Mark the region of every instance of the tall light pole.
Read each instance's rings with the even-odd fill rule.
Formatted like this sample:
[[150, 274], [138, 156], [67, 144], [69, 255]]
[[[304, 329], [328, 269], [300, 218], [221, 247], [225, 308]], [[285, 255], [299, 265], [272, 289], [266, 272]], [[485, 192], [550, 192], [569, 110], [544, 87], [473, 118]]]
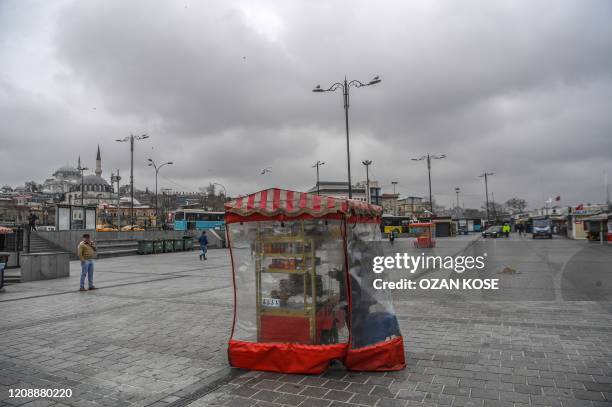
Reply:
[[494, 173], [490, 173], [484, 172], [483, 174], [479, 175], [479, 177], [484, 178], [485, 183], [486, 203], [486, 216], [487, 224], [489, 221], [489, 208], [488, 189], [488, 177], [494, 175]]
[[455, 189], [457, 201], [456, 205], [457, 211], [457, 218], [459, 218], [459, 212], [460, 214], [459, 207], [459, 201], [460, 187], [456, 187]]
[[367, 203], [371, 203], [370, 185], [369, 180], [369, 165], [373, 164], [372, 163], [372, 160], [365, 160], [361, 162], [366, 168], [366, 201]]
[[320, 186], [319, 175], [319, 167], [325, 164], [325, 162], [320, 162], [322, 161], [317, 160], [317, 162], [311, 167], [316, 168], [316, 177], [317, 195], [320, 195], [320, 191], [319, 184]]
[[347, 159], [348, 181], [348, 191], [349, 199], [353, 198], [352, 197], [351, 175], [350, 168], [350, 156], [349, 133], [349, 122], [348, 118], [349, 100], [349, 90], [351, 86], [358, 88], [373, 85], [381, 82], [380, 76], [375, 76], [371, 81], [365, 84], [357, 80], [347, 81], [346, 76], [343, 82], [337, 82], [333, 84], [328, 88], [324, 89], [318, 84], [312, 92], [324, 92], [335, 91], [342, 88], [345, 116], [346, 140], [347, 148]]
[[118, 168], [117, 170], [117, 174], [115, 175], [111, 174], [111, 183], [117, 183], [117, 209], [116, 213], [117, 219], [117, 227], [119, 231], [120, 229], [120, 182], [121, 178], [120, 173]]
[[88, 170], [88, 168], [81, 165], [80, 156], [79, 158], [77, 170], [80, 171], [81, 175], [81, 206], [84, 206], [84, 171], [87, 170]]
[[227, 196], [227, 192], [226, 188], [223, 184], [216, 182], [214, 182], [213, 185], [217, 185], [223, 188], [224, 194], [224, 203], [228, 201]]
[[223, 184], [216, 182], [214, 182], [213, 185], [217, 185], [222, 187], [223, 188], [225, 197], [227, 198], [227, 192], [226, 188]]
[[148, 158], [149, 163], [148, 166], [152, 166], [155, 170], [155, 205], [156, 223], [159, 219], [158, 204], [158, 175], [159, 171], [163, 166], [167, 165], [171, 165], [174, 163], [172, 162], [165, 162], [158, 166], [156, 164], [151, 158]]
[[398, 201], [396, 194], [396, 186], [398, 183], [398, 181], [392, 181], [393, 188], [394, 204], [393, 212], [394, 216], [397, 216], [397, 199]]
[[442, 159], [446, 158], [446, 154], [437, 155], [433, 155], [429, 154], [423, 156], [419, 158], [412, 158], [413, 161], [420, 161], [425, 160], [427, 161], [428, 173], [429, 190], [430, 212], [432, 217], [434, 216], [433, 203], [432, 195], [431, 178], [431, 159]]
[[131, 160], [130, 167], [130, 190], [131, 194], [130, 203], [130, 225], [133, 226], [134, 224], [134, 218], [133, 214], [134, 206], [134, 191], [133, 168], [134, 144], [134, 140], [141, 140], [149, 138], [148, 134], [143, 134], [139, 136], [134, 136], [132, 133], [130, 136], [122, 139], [116, 139], [117, 142], [125, 142], [129, 141], [130, 143]]

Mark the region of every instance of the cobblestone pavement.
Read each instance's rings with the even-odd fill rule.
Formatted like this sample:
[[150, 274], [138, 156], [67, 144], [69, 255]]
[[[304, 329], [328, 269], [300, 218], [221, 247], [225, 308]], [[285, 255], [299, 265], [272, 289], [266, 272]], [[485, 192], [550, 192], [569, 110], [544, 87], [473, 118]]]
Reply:
[[[598, 287], [609, 283], [599, 275], [589, 276], [588, 270], [610, 270], [612, 249], [559, 239], [539, 242], [512, 239], [493, 242], [476, 242], [469, 250], [489, 250], [492, 267], [506, 267], [511, 256], [522, 274], [503, 276], [521, 281], [527, 287], [540, 284], [553, 294], [541, 296], [548, 301], [494, 301], [490, 299], [454, 296], [433, 299], [404, 292], [393, 295], [405, 343], [408, 367], [404, 371], [378, 374], [347, 372], [338, 364], [321, 376], [284, 375], [227, 368], [226, 348], [232, 313], [232, 295], [228, 252], [212, 249], [206, 262], [198, 261], [196, 252], [103, 259], [96, 263], [96, 291], [78, 293], [78, 263], [71, 263], [72, 278], [10, 286], [0, 296], [0, 405], [153, 406], [364, 406], [607, 406], [612, 405], [612, 306], [607, 296], [584, 302], [584, 279], [595, 278]], [[8, 398], [9, 388], [71, 388], [72, 398], [38, 399]], [[403, 251], [410, 243], [399, 239], [393, 249]], [[454, 254], [458, 240], [447, 245], [447, 252]]]

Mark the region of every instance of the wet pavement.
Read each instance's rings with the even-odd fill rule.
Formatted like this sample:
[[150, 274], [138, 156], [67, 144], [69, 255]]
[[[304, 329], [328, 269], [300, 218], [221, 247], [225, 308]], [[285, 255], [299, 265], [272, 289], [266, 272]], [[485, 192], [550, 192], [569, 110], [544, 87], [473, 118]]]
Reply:
[[[396, 289], [392, 295], [405, 343], [407, 367], [404, 371], [385, 373], [348, 373], [337, 363], [320, 376], [286, 375], [232, 369], [227, 366], [226, 347], [232, 319], [232, 292], [228, 251], [211, 249], [208, 262], [198, 261], [197, 252], [188, 252], [103, 259], [96, 262], [96, 291], [78, 292], [79, 263], [71, 262], [71, 278], [11, 285], [0, 296], [0, 405], [143, 406], [355, 406], [527, 406], [612, 406], [612, 332], [611, 281], [612, 247], [564, 239], [534, 240], [513, 236], [509, 239], [480, 239], [471, 236], [452, 239], [439, 239], [435, 255], [487, 255], [487, 266], [481, 276], [499, 279], [504, 289], [497, 292], [416, 292]], [[9, 398], [9, 389], [71, 389], [71, 398]], [[398, 239], [388, 253], [395, 251], [417, 253], [410, 239]], [[429, 271], [419, 278], [450, 278], [449, 272]]]

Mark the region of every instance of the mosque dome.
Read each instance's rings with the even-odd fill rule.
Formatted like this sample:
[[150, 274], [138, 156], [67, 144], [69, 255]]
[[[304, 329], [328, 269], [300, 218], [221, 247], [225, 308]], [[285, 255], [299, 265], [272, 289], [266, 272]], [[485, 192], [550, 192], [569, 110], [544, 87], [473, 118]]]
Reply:
[[60, 175], [64, 177], [64, 178], [68, 177], [79, 176], [80, 174], [78, 170], [71, 166], [67, 165], [59, 168], [51, 175], [56, 176]]
[[[87, 175], [83, 177], [82, 183], [85, 191], [98, 192], [112, 192], [112, 188], [106, 180], [96, 175]], [[79, 181], [73, 183], [70, 190], [77, 191], [81, 189], [81, 185], [80, 179]]]
[[87, 175], [83, 177], [83, 183], [86, 185], [100, 185], [109, 186], [108, 182], [101, 177], [96, 175]]

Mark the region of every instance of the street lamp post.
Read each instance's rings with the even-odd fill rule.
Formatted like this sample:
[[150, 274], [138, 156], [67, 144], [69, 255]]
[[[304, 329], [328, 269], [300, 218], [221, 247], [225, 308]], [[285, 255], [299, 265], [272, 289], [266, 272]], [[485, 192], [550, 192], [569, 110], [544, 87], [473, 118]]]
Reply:
[[461, 188], [457, 187], [455, 189], [457, 201], [456, 205], [457, 211], [457, 218], [459, 218], [460, 211], [459, 210], [459, 197], [460, 189]]
[[224, 191], [224, 205], [226, 201], [227, 203], [227, 192], [226, 188], [223, 184], [216, 182], [214, 182], [213, 185], [217, 185], [222, 187]]
[[81, 165], [80, 158], [79, 156], [79, 161], [77, 169], [81, 174], [81, 206], [84, 206], [84, 171], [89, 169], [86, 167], [84, 167]]
[[111, 183], [117, 183], [117, 205], [116, 209], [117, 225], [117, 229], [121, 231], [120, 220], [120, 182], [121, 178], [120, 173], [118, 168], [117, 170], [117, 174], [115, 175], [111, 174]]
[[134, 208], [134, 190], [133, 167], [134, 145], [134, 140], [141, 140], [149, 138], [148, 134], [143, 134], [139, 136], [134, 136], [132, 133], [130, 136], [122, 139], [116, 139], [117, 142], [125, 142], [129, 141], [130, 143], [131, 162], [130, 165], [130, 191], [131, 195], [130, 200], [130, 225], [133, 226], [134, 224], [134, 218], [133, 214]]
[[486, 203], [486, 214], [487, 224], [489, 221], [489, 208], [488, 189], [488, 176], [494, 175], [494, 173], [490, 173], [484, 172], [484, 173], [479, 176], [479, 177], [484, 178], [485, 182]]
[[397, 201], [396, 190], [396, 186], [398, 183], [398, 181], [392, 181], [393, 189], [394, 205], [393, 212], [394, 216], [397, 216]]
[[216, 182], [214, 182], [213, 185], [217, 185], [222, 187], [223, 188], [225, 197], [227, 198], [227, 192], [226, 188], [223, 184]]
[[367, 203], [371, 203], [370, 185], [369, 180], [369, 165], [373, 164], [372, 163], [372, 160], [365, 160], [361, 162], [366, 168], [366, 201]]
[[317, 190], [317, 194], [318, 196], [320, 191], [319, 184], [320, 186], [319, 177], [319, 167], [325, 164], [325, 162], [322, 162], [318, 160], [317, 161], [312, 167], [315, 168], [316, 166], [316, 177], [317, 181], [316, 182]]
[[434, 216], [433, 203], [432, 195], [431, 178], [431, 159], [442, 159], [446, 158], [446, 154], [436, 155], [432, 155], [428, 154], [423, 156], [419, 158], [412, 158], [413, 161], [420, 161], [425, 160], [427, 161], [428, 173], [429, 190], [430, 212], [432, 217]]
[[158, 205], [158, 175], [159, 171], [163, 166], [167, 165], [171, 165], [174, 163], [172, 162], [166, 162], [158, 166], [156, 164], [151, 158], [148, 158], [149, 163], [148, 166], [152, 166], [155, 170], [155, 206], [156, 222], [157, 222], [159, 218]]
[[357, 88], [373, 85], [381, 82], [380, 76], [375, 76], [371, 81], [365, 84], [357, 80], [347, 81], [346, 76], [343, 82], [337, 82], [331, 85], [328, 89], [324, 89], [318, 84], [312, 92], [322, 92], [335, 91], [342, 88], [345, 114], [346, 143], [347, 147], [347, 159], [348, 181], [348, 191], [349, 199], [353, 198], [352, 197], [351, 175], [350, 168], [350, 156], [349, 133], [349, 122], [348, 118], [349, 100], [349, 89], [352, 85]]

